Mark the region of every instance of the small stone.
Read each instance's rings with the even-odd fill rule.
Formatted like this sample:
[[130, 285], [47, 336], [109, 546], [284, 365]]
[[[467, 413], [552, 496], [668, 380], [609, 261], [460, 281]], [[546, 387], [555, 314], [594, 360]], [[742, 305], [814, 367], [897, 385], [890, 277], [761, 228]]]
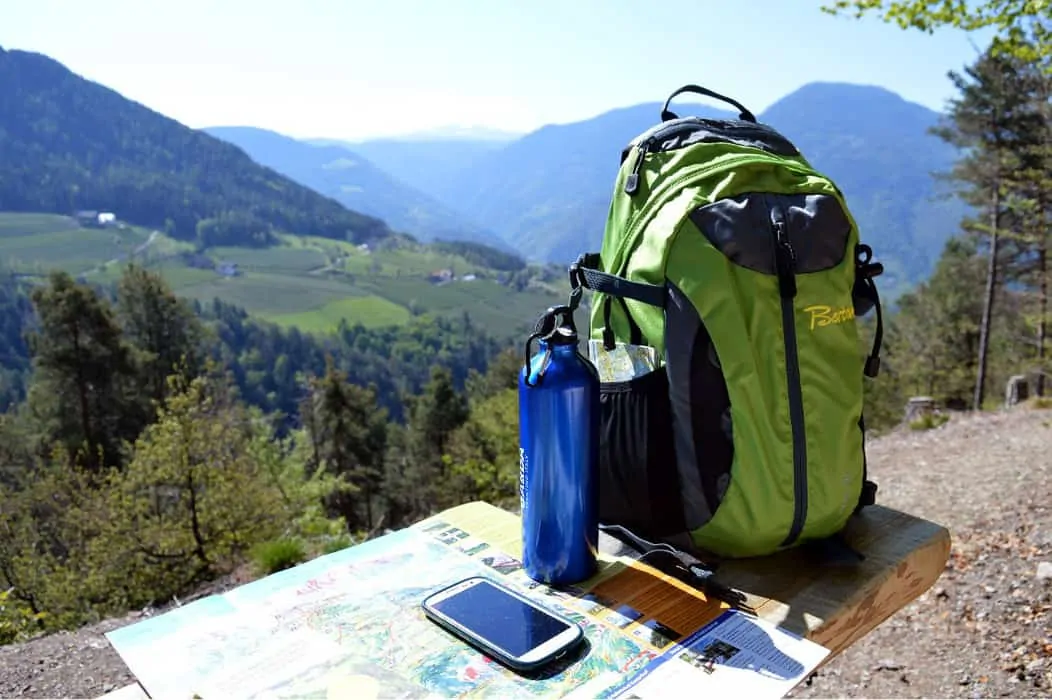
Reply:
[[1038, 580], [1048, 581], [1052, 581], [1052, 562], [1040, 562], [1037, 567], [1037, 576]]
[[875, 671], [898, 671], [902, 670], [902, 665], [892, 660], [882, 660], [872, 669]]
[[964, 686], [970, 685], [972, 681], [970, 677], [966, 675], [962, 677], [959, 681], [959, 685]]

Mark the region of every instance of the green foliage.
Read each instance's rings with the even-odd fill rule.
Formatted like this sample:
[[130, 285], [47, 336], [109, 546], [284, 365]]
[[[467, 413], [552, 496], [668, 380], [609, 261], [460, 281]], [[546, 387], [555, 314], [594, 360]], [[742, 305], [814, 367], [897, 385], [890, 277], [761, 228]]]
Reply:
[[259, 543], [252, 549], [252, 557], [255, 563], [257, 572], [267, 575], [290, 568], [306, 560], [307, 553], [302, 543], [298, 539], [284, 538]]
[[15, 598], [10, 590], [0, 591], [0, 646], [16, 642], [29, 637], [40, 630], [41, 623], [46, 617], [46, 613], [40, 612], [36, 613], [23, 602]]
[[186, 384], [173, 376], [170, 389], [172, 396], [158, 414], [158, 421], [147, 427], [135, 442], [134, 456], [125, 471], [114, 473], [106, 488], [114, 528], [108, 535], [121, 544], [129, 567], [142, 572], [140, 587], [152, 590], [177, 590], [223, 571], [253, 544], [276, 536], [283, 530], [285, 510], [281, 492], [273, 485], [256, 454], [273, 450], [268, 432], [259, 429], [258, 418], [233, 401], [223, 383], [200, 376]]
[[449, 489], [450, 471], [446, 456], [451, 436], [469, 418], [469, 404], [466, 396], [456, 390], [449, 369], [438, 365], [431, 367], [431, 377], [419, 396], [412, 397], [408, 402], [408, 419], [404, 431], [395, 432], [391, 445], [397, 449], [386, 464], [383, 486], [386, 495], [388, 520], [397, 522], [416, 520], [453, 503]]
[[224, 244], [265, 245], [275, 241], [277, 233], [295, 232], [357, 242], [380, 240], [392, 234], [383, 221], [347, 210], [335, 201], [255, 163], [240, 149], [177, 123], [102, 86], [79, 77], [54, 60], [38, 54], [0, 49], [0, 123], [4, 123], [5, 137], [0, 140], [0, 210], [72, 213], [78, 209], [113, 211], [122, 220], [157, 228], [181, 240], [193, 240], [204, 246]]
[[320, 542], [319, 554], [324, 555], [339, 552], [358, 543], [347, 534], [341, 534], [325, 538]]
[[34, 289], [31, 296], [40, 327], [28, 336], [33, 359], [34, 376], [29, 391], [30, 410], [39, 417], [45, 443], [61, 441], [70, 455], [83, 459], [86, 465], [95, 469], [121, 463], [120, 449], [123, 441], [133, 439], [147, 421], [147, 410], [142, 396], [138, 395], [136, 355], [126, 340], [108, 302], [86, 286], [75, 282], [67, 273], [55, 271], [49, 277], [48, 285]]
[[178, 372], [187, 380], [199, 373], [201, 361], [202, 326], [187, 303], [177, 298], [160, 276], [132, 263], [125, 270], [118, 283], [116, 313], [126, 339], [138, 349], [138, 374], [152, 400], [159, 403], [164, 399], [169, 375]]
[[1045, 0], [988, 0], [967, 4], [958, 0], [836, 0], [830, 5], [822, 6], [823, 11], [833, 14], [852, 14], [858, 19], [869, 13], [877, 13], [884, 22], [893, 23], [904, 29], [913, 29], [931, 33], [937, 28], [948, 27], [969, 31], [989, 28], [995, 30], [996, 34], [992, 47], [996, 53], [1011, 55], [1025, 62], [1049, 62], [1052, 58], [1052, 5]]
[[448, 453], [445, 457], [451, 482], [449, 488], [452, 499], [457, 502], [483, 500], [501, 506], [513, 506], [518, 496], [518, 481], [519, 447], [518, 394], [516, 389], [505, 389], [474, 405], [467, 420], [450, 435]]
[[888, 330], [889, 364], [897, 369], [903, 388], [911, 395], [927, 395], [935, 397], [940, 404], [960, 408], [970, 405], [976, 374], [985, 267], [974, 242], [954, 239], [948, 243], [932, 277], [899, 300], [899, 312]]
[[352, 529], [363, 528], [369, 530], [375, 525], [374, 514], [382, 481], [384, 455], [386, 451], [388, 428], [386, 412], [377, 405], [375, 390], [348, 383], [346, 374], [335, 367], [328, 357], [325, 375], [310, 382], [310, 395], [301, 406], [300, 417], [310, 441], [311, 452], [309, 464], [313, 468], [320, 468], [336, 477], [340, 486], [331, 494], [330, 503]]
[[100, 474], [83, 468], [60, 448], [12, 483], [0, 485], [6, 516], [0, 528], [0, 583], [35, 613], [46, 612], [45, 627], [54, 629], [82, 623], [95, 617], [165, 600], [238, 565], [263, 542], [286, 540], [323, 545], [346, 533], [343, 527], [328, 517], [321, 505], [337, 486], [335, 479], [307, 471], [295, 446], [276, 438], [264, 417], [235, 400], [224, 379], [206, 375], [189, 380], [173, 374], [165, 405], [136, 441], [127, 467]]
[[1008, 300], [1001, 289], [1007, 272], [1018, 269], [1020, 260], [1040, 260], [1038, 266], [1024, 264], [1022, 268], [1036, 268], [1039, 288], [1037, 355], [1039, 364], [1043, 358], [1048, 272], [1046, 263], [1049, 225], [1044, 204], [1052, 198], [1052, 180], [1047, 176], [1052, 138], [1049, 116], [1049, 98], [1052, 93], [1052, 75], [1041, 73], [1034, 65], [1014, 55], [989, 51], [964, 70], [966, 75], [950, 74], [961, 95], [952, 101], [947, 123], [935, 132], [945, 140], [963, 149], [963, 154], [948, 178], [964, 186], [960, 196], [977, 208], [978, 216], [961, 222], [968, 233], [981, 241], [987, 259], [975, 381], [972, 405], [977, 410], [983, 407], [989, 372], [992, 329], [996, 307]]
[[10, 406], [24, 398], [29, 376], [30, 363], [28, 347], [24, 338], [24, 331], [30, 324], [33, 314], [33, 309], [30, 299], [14, 276], [0, 272], [0, 412], [7, 410]]
[[929, 413], [916, 420], [910, 422], [909, 426], [911, 430], [918, 431], [924, 431], [934, 429], [939, 427], [950, 421], [950, 415], [943, 413]]

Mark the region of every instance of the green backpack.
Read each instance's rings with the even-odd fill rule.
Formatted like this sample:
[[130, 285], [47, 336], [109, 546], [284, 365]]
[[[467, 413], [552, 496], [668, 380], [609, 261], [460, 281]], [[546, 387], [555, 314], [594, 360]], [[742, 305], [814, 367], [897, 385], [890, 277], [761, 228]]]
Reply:
[[[760, 123], [739, 102], [690, 84], [674, 92], [665, 103], [661, 123], [635, 138], [623, 151], [600, 253], [583, 254], [570, 268], [573, 300], [579, 299], [582, 287], [593, 290], [589, 340], [606, 352], [625, 345], [653, 347], [652, 369], [626, 379], [601, 381], [599, 521], [647, 538], [727, 558], [755, 556], [837, 535], [854, 512], [873, 502], [877, 486], [867, 478], [864, 442], [863, 375], [877, 376], [881, 335], [880, 304], [873, 278], [883, 272], [868, 246], [860, 245], [858, 228], [837, 185], [810, 165], [788, 138]], [[672, 99], [687, 91], [726, 101], [740, 111], [739, 119], [680, 118], [668, 110]], [[872, 353], [865, 357], [855, 319], [876, 307], [877, 325]]]

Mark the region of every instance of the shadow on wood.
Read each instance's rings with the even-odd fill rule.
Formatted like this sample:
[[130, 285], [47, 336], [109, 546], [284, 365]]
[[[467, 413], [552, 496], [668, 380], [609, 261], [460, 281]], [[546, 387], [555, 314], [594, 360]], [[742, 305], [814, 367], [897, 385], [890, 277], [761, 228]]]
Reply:
[[743, 592], [758, 615], [827, 647], [835, 656], [930, 588], [945, 569], [950, 549], [950, 535], [946, 529], [934, 523], [876, 504], [865, 509], [851, 520], [844, 532], [847, 542], [866, 557], [860, 564], [847, 567], [823, 564], [800, 549], [752, 559], [723, 561], [718, 569], [721, 581]]

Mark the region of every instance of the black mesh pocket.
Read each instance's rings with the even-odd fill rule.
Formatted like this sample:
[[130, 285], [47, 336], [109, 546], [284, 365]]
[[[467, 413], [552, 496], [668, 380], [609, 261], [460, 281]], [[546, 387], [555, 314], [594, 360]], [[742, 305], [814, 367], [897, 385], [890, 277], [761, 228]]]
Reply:
[[684, 522], [673, 437], [667, 373], [663, 367], [630, 381], [601, 384], [600, 471], [599, 519], [601, 523], [622, 525], [641, 535], [657, 536], [683, 532]]

